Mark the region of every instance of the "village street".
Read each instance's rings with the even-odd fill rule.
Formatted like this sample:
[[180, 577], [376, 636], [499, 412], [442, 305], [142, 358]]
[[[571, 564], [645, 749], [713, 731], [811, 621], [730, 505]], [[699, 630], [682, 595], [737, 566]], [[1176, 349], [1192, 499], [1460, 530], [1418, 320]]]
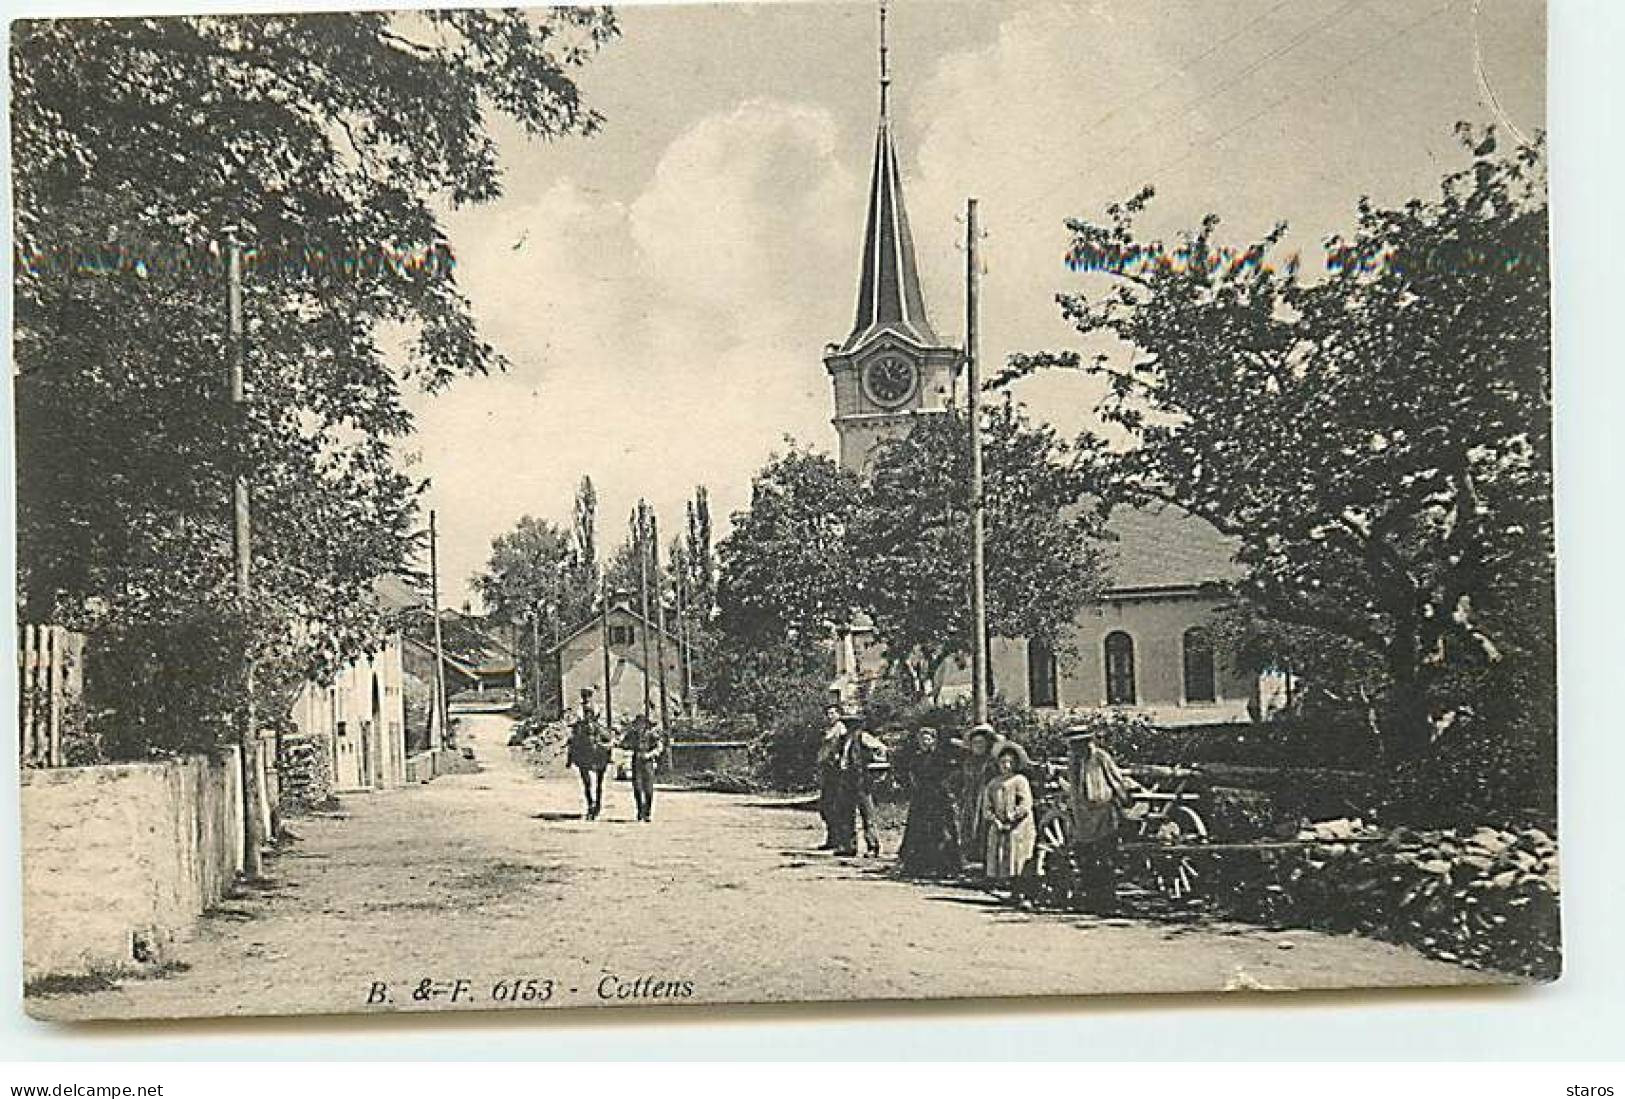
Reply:
[[1022, 913], [1000, 908], [972, 889], [900, 882], [871, 860], [837, 860], [812, 850], [820, 835], [815, 815], [744, 796], [661, 790], [653, 824], [634, 823], [628, 784], [608, 785], [604, 820], [583, 822], [577, 781], [557, 762], [538, 781], [533, 765], [507, 746], [508, 718], [466, 716], [462, 728], [484, 768], [412, 788], [346, 798], [339, 813], [293, 821], [299, 840], [268, 863], [269, 887], [224, 903], [177, 952], [184, 966], [160, 977], [124, 980], [114, 989], [32, 998], [31, 1013], [48, 1018], [193, 1016], [737, 1001], [1067, 994], [1086, 991], [1249, 990], [1453, 983], [1482, 977], [1394, 946], [1356, 938], [1211, 925], [1199, 927]]

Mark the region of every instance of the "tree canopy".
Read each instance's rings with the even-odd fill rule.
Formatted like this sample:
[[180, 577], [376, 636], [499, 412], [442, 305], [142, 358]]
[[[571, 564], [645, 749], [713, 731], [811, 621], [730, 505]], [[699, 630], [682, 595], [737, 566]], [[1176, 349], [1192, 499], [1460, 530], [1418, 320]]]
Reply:
[[[615, 30], [609, 14], [589, 9], [32, 20], [15, 24], [12, 56], [18, 402], [20, 599], [26, 616], [69, 623], [139, 653], [160, 680], [196, 657], [183, 632], [251, 638], [269, 681], [324, 673], [378, 636], [372, 581], [413, 564], [418, 486], [397, 470], [392, 446], [411, 429], [402, 385], [444, 386], [456, 375], [499, 369], [502, 359], [478, 336], [437, 211], [497, 196], [501, 181], [488, 118], [502, 112], [538, 139], [593, 132], [600, 119], [582, 103], [572, 74]], [[238, 421], [225, 402], [225, 253], [233, 240], [244, 250], [248, 410]], [[255, 514], [253, 604], [239, 605], [230, 591], [230, 482], [238, 468], [249, 471]], [[185, 720], [205, 731], [216, 709], [200, 705]]]
[[733, 516], [733, 528], [718, 548], [720, 571], [717, 597], [722, 628], [731, 635], [747, 638], [787, 637], [818, 643], [830, 638], [833, 627], [848, 623], [855, 602], [855, 584], [846, 539], [859, 500], [860, 482], [826, 455], [793, 448], [771, 460], [753, 479], [749, 506]]
[[[719, 547], [718, 629], [731, 663], [752, 683], [818, 678], [822, 690], [832, 672], [828, 643], [836, 630], [866, 619], [907, 691], [932, 693], [939, 689], [944, 662], [971, 653], [969, 433], [963, 412], [917, 417], [908, 432], [881, 444], [861, 479], [824, 455], [792, 448], [757, 473], [749, 507], [733, 516], [733, 529]], [[985, 410], [984, 437], [989, 619], [992, 634], [1062, 642], [1062, 628], [1101, 587], [1100, 518], [1085, 501], [1090, 459], [1007, 402]], [[771, 703], [777, 694], [771, 686], [751, 689]]]
[[[940, 687], [940, 671], [947, 658], [972, 654], [970, 548], [970, 449], [966, 414], [952, 409], [943, 415], [918, 418], [909, 432], [881, 443], [874, 455], [847, 542], [860, 607], [868, 614], [892, 663], [911, 672], [921, 686]], [[985, 409], [983, 431], [988, 620], [990, 636], [1037, 638], [1061, 647], [1064, 628], [1101, 588], [1101, 526], [1098, 512], [1084, 503], [1090, 468], [1049, 426], [1033, 424], [1009, 401]]]
[[1498, 153], [1494, 136], [1463, 131], [1472, 164], [1445, 177], [1439, 196], [1390, 209], [1362, 200], [1352, 234], [1327, 241], [1325, 269], [1310, 279], [1283, 246], [1285, 226], [1242, 248], [1223, 245], [1216, 216], [1170, 241], [1140, 239], [1135, 224], [1153, 196], [1149, 190], [1109, 210], [1103, 222], [1073, 221], [1070, 262], [1105, 285], [1060, 298], [1062, 312], [1082, 333], [1112, 337], [1118, 349], [1086, 362], [1065, 354], [1014, 360], [1013, 375], [1044, 365], [1080, 366], [1109, 383], [1099, 414], [1127, 436], [1127, 446], [1099, 454], [1108, 497], [1116, 502], [1171, 501], [1240, 540], [1246, 593], [1268, 618], [1357, 647], [1367, 659], [1340, 661], [1377, 678], [1371, 701], [1385, 747], [1397, 759], [1423, 752], [1516, 657], [1550, 673], [1552, 569], [1549, 276], [1544, 161], [1539, 146]]

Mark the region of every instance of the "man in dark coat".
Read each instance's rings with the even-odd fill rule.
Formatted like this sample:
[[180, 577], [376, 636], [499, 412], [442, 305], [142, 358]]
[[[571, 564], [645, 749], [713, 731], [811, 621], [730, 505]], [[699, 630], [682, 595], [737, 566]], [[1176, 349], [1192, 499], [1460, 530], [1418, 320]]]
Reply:
[[593, 692], [589, 687], [581, 690], [581, 705], [579, 714], [572, 724], [567, 749], [567, 766], [579, 768], [586, 807], [586, 820], [596, 820], [601, 814], [603, 779], [611, 758], [609, 730], [601, 720], [593, 704]]
[[837, 749], [837, 789], [836, 808], [838, 833], [835, 837], [837, 855], [853, 856], [857, 854], [857, 824], [861, 823], [866, 855], [878, 857], [881, 853], [876, 823], [876, 811], [873, 794], [876, 777], [887, 768], [884, 743], [863, 728], [862, 719], [850, 718], [844, 724], [847, 730]]
[[847, 733], [840, 706], [833, 703], [826, 707], [825, 716], [829, 723], [821, 739], [816, 758], [820, 786], [819, 812], [825, 828], [825, 837], [817, 850], [833, 850], [840, 846], [838, 839], [841, 830], [837, 820], [840, 797], [839, 782], [839, 749]]
[[622, 747], [631, 753], [631, 776], [638, 822], [651, 822], [655, 787], [654, 777], [659, 762], [667, 749], [664, 731], [640, 713], [631, 720], [622, 739]]

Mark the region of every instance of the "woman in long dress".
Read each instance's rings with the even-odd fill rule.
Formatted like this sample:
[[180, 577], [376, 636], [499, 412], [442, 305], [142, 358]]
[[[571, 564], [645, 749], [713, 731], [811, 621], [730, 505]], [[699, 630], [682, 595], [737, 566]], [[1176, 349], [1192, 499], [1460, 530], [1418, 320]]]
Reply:
[[983, 862], [986, 848], [986, 821], [983, 811], [983, 796], [988, 782], [997, 774], [996, 753], [1006, 742], [991, 725], [983, 723], [971, 729], [965, 740], [964, 750], [959, 763], [959, 832], [964, 864], [975, 864]]
[[958, 810], [952, 788], [957, 777], [955, 761], [949, 753], [947, 743], [932, 728], [922, 728], [916, 733], [912, 747], [899, 774], [910, 790], [908, 816], [899, 852], [899, 866], [904, 874], [932, 878], [946, 878], [958, 875], [962, 868]]
[[1033, 795], [1027, 778], [1022, 772], [1026, 754], [1016, 744], [1005, 744], [996, 755], [997, 774], [987, 783], [983, 795], [983, 815], [987, 825], [985, 874], [993, 886], [1011, 886], [1033, 856], [1036, 840], [1036, 828], [1033, 816]]

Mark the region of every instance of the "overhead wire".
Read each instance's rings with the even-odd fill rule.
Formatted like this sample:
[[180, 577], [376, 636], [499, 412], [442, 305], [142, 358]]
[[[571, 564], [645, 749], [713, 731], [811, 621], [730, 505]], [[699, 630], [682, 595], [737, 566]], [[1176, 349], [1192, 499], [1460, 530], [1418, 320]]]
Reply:
[[[1251, 115], [1206, 141], [1192, 144], [1179, 156], [1160, 164], [1148, 174], [1154, 176], [1185, 162], [1198, 153], [1227, 139], [1288, 102], [1308, 89], [1300, 86], [1279, 97]], [[1359, 52], [1347, 62], [1316, 82], [1318, 87], [1323, 87], [1339, 79], [1355, 66], [1395, 39], [1438, 17], [1455, 5], [1460, 0], [1447, 0], [1443, 5], [1408, 23]]]
[[[1184, 104], [1184, 108], [1160, 115], [1128, 140], [1100, 158], [1107, 160], [1132, 148], [1136, 140], [1160, 128], [1178, 123], [1217, 96], [1229, 90], [1270, 62], [1285, 57], [1321, 32], [1373, 0], [1349, 0], [1342, 6], [1318, 19], [1278, 46], [1257, 57], [1216, 87], [1203, 90]], [[1148, 91], [1139, 93], [1134, 98], [1139, 99], [1168, 84], [1187, 68], [1207, 58], [1287, 5], [1291, 0], [1276, 4], [1251, 19], [1239, 29], [1185, 62]], [[1059, 194], [1071, 181], [1060, 183], [1014, 209], [1011, 213], [1016, 218], [1033, 211], [1035, 207]], [[1126, 99], [1090, 124], [1088, 128], [1095, 128], [1128, 109], [1133, 100]]]

